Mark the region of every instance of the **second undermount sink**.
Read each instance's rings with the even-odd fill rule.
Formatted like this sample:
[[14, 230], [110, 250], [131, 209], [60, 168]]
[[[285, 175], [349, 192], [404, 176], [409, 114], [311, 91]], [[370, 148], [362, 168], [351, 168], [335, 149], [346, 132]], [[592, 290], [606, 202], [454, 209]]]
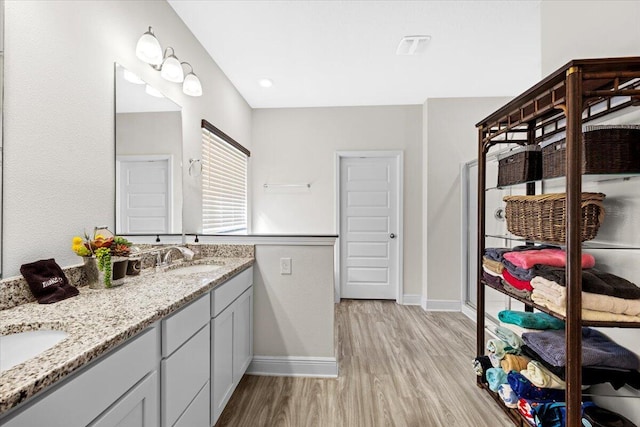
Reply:
[[68, 333], [57, 330], [36, 330], [34, 331], [29, 331], [0, 336], [0, 371], [7, 370], [31, 358], [36, 356], [55, 345], [67, 337]]
[[222, 265], [210, 264], [197, 264], [195, 265], [185, 266], [181, 266], [176, 268], [167, 270], [164, 274], [179, 275], [187, 275], [201, 273], [209, 273], [222, 268]]

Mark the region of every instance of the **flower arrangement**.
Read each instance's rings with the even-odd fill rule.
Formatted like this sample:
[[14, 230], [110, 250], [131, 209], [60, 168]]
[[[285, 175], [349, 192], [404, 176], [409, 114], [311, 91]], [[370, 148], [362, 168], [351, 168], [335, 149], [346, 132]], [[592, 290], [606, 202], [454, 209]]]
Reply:
[[106, 237], [102, 234], [95, 232], [92, 239], [85, 230], [84, 237], [76, 236], [72, 239], [72, 250], [78, 255], [82, 257], [95, 257], [98, 263], [98, 270], [104, 273], [104, 283], [106, 287], [111, 287], [112, 271], [112, 257], [128, 257], [132, 243], [123, 237], [113, 235]]

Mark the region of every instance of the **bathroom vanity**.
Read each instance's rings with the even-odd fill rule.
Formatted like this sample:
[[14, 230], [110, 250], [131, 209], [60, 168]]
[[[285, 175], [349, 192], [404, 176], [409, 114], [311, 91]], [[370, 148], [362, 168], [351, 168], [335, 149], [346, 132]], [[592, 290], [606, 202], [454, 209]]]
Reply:
[[214, 425], [253, 357], [253, 246], [244, 257], [201, 259], [200, 264], [163, 272], [142, 274], [116, 289], [94, 290], [83, 287], [79, 296], [48, 306], [31, 303], [0, 311], [0, 333], [17, 332], [21, 329], [59, 329], [68, 333], [68, 337], [39, 355], [0, 373], [0, 426], [15, 427], [42, 425], [67, 427], [76, 426], [184, 426], [193, 427]]

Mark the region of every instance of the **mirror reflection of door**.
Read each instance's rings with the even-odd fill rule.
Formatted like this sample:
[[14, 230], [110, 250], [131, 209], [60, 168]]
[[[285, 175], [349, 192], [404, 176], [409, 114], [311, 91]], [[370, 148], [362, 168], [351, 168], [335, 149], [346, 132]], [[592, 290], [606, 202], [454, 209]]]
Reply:
[[118, 223], [116, 228], [123, 234], [165, 234], [169, 233], [172, 218], [171, 201], [172, 194], [171, 187], [172, 177], [171, 156], [119, 156], [116, 160], [119, 186], [116, 190], [116, 206]]
[[116, 132], [116, 234], [177, 234], [182, 232], [182, 122], [181, 107], [158, 93], [146, 90], [148, 85], [117, 63], [115, 68], [116, 82], [116, 112], [115, 116]]

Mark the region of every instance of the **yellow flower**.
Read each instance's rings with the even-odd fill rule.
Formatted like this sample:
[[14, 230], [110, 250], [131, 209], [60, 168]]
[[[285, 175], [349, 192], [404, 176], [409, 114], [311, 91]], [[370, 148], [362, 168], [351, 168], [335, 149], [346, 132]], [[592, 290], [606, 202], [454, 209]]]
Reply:
[[72, 240], [72, 244], [73, 246], [82, 245], [83, 243], [83, 239], [81, 237], [77, 236], [74, 236]]

